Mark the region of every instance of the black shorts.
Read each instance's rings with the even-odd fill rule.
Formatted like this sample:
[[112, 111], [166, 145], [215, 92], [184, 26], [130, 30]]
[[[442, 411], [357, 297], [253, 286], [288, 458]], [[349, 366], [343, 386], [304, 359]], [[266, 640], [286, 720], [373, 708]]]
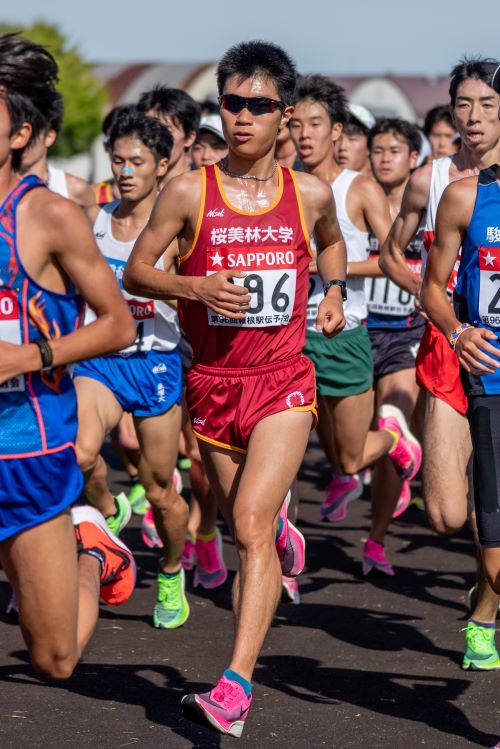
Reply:
[[382, 377], [402, 370], [415, 368], [416, 357], [422, 336], [426, 325], [404, 329], [368, 329], [372, 350], [374, 365], [374, 381]]
[[468, 398], [469, 406], [467, 413], [470, 427], [473, 449], [473, 469], [474, 497], [479, 540], [480, 544], [485, 547], [500, 547], [500, 395], [491, 395], [487, 396], [472, 396]]

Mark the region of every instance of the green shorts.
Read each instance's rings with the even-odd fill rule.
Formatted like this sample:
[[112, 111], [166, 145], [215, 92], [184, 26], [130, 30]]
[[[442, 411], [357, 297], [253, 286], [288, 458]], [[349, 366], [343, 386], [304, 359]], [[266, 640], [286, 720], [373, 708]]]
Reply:
[[321, 395], [336, 397], [343, 397], [365, 392], [373, 387], [373, 361], [370, 340], [366, 328], [362, 325], [341, 333], [333, 338], [329, 339], [318, 333], [306, 331], [306, 344], [303, 353], [313, 361], [316, 371], [317, 393]]

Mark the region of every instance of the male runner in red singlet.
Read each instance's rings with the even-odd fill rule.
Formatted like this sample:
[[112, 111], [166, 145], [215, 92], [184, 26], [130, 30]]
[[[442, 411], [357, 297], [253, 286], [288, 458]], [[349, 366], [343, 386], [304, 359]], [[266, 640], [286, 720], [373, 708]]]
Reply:
[[[294, 63], [278, 46], [262, 42], [245, 42], [230, 49], [221, 60], [217, 73], [224, 135], [229, 148], [227, 161], [171, 180], [162, 191], [146, 229], [139, 238], [124, 275], [125, 287], [153, 298], [178, 298], [181, 323], [194, 351], [193, 366], [188, 376], [187, 400], [210, 483], [235, 540], [240, 564], [233, 592], [236, 632], [230, 667], [209, 693], [187, 695], [183, 700], [184, 715], [239, 737], [251, 703], [251, 676], [280, 597], [282, 574], [298, 574], [304, 566], [304, 540], [288, 520], [283, 500], [303, 458], [315, 411], [314, 365], [301, 354], [305, 336], [305, 317], [311, 256], [309, 237], [314, 230], [317, 239], [319, 269], [325, 282], [325, 299], [320, 305], [316, 326], [327, 336], [333, 336], [345, 326], [342, 305], [346, 258], [330, 187], [317, 178], [280, 167], [274, 159], [277, 133], [291, 117], [295, 77]], [[180, 274], [175, 276], [153, 269], [157, 259], [178, 236]]]
[[[435, 160], [413, 173], [405, 191], [400, 212], [395, 221], [380, 259], [383, 270], [399, 286], [418, 296], [421, 284], [421, 276], [411, 272], [405, 260], [405, 251], [425, 217], [425, 245], [427, 250], [432, 243], [437, 206], [444, 190], [450, 182], [476, 174], [483, 168], [500, 161], [500, 124], [498, 118], [498, 95], [491, 87], [492, 78], [498, 66], [497, 61], [478, 58], [462, 60], [452, 71], [450, 87], [451, 111], [454, 123], [461, 138], [461, 149], [456, 155]], [[423, 451], [423, 478], [427, 514], [433, 529], [442, 534], [456, 531], [462, 527], [468, 515], [468, 492], [467, 469], [471, 454], [469, 427], [465, 417], [467, 402], [460, 380], [458, 362], [445, 337], [433, 324], [429, 323], [422, 339], [417, 360], [417, 379], [426, 392]], [[487, 583], [483, 569], [479, 565], [477, 597], [472, 607], [472, 616], [475, 621], [489, 624], [495, 621], [499, 600]], [[452, 274], [448, 288], [452, 293], [456, 280], [456, 269]], [[484, 668], [483, 659], [478, 659], [475, 668]]]
[[[132, 594], [136, 568], [129, 550], [109, 532], [101, 515], [93, 508], [68, 509], [81, 493], [82, 477], [77, 465], [74, 445], [77, 427], [76, 397], [67, 364], [112, 351], [115, 347], [129, 345], [135, 333], [133, 322], [110, 270], [97, 249], [85, 216], [77, 205], [51, 192], [40, 178], [31, 175], [18, 180], [23, 149], [45, 129], [45, 114], [58, 96], [55, 88], [58, 68], [46, 49], [14, 35], [0, 36], [0, 360], [0, 560], [18, 599], [21, 626], [34, 668], [52, 679], [69, 678], [97, 623], [99, 595], [110, 603], [121, 603]], [[86, 327], [80, 327], [84, 298], [95, 311], [98, 320]]]

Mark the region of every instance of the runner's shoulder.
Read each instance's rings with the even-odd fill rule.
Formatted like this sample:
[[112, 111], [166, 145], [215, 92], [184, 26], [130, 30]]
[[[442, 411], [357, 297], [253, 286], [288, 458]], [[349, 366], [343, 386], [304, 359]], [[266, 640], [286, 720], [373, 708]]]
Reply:
[[383, 189], [373, 178], [359, 173], [354, 179], [352, 183], [352, 187], [359, 196], [368, 199], [372, 198], [376, 196], [384, 198], [385, 196]]
[[332, 200], [332, 192], [330, 184], [314, 175], [303, 172], [294, 172], [301, 197], [303, 201], [311, 207], [318, 205], [323, 205]]
[[421, 208], [426, 208], [428, 203], [432, 176], [432, 161], [414, 170], [410, 176], [405, 192], [407, 197], [411, 199], [412, 202], [418, 204]]
[[463, 210], [471, 214], [475, 204], [477, 192], [478, 179], [478, 175], [472, 175], [451, 182], [445, 189], [441, 198], [440, 205], [446, 210], [460, 211], [460, 215], [464, 217]]
[[27, 211], [29, 211], [30, 222], [41, 222], [46, 230], [52, 228], [62, 229], [62, 227], [71, 228], [71, 222], [75, 222], [75, 225], [80, 225], [85, 216], [83, 209], [72, 200], [64, 197], [48, 189], [34, 189], [29, 192], [21, 203], [21, 211], [24, 203]]

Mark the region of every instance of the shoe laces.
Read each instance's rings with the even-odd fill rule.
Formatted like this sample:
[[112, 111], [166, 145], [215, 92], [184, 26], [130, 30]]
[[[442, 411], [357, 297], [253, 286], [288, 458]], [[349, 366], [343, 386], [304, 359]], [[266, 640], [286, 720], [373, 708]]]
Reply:
[[181, 592], [181, 585], [180, 574], [169, 577], [162, 575], [159, 578], [158, 593], [158, 599], [162, 604], [163, 602], [165, 609], [178, 610], [182, 608]]
[[216, 537], [210, 541], [203, 541], [199, 540], [197, 546], [198, 563], [207, 571], [213, 571], [220, 568], [220, 564], [217, 541], [217, 537]]
[[213, 691], [213, 699], [227, 709], [233, 706], [239, 699], [239, 690], [228, 680], [221, 680]]
[[497, 630], [491, 627], [482, 627], [482, 626], [469, 623], [466, 627], [461, 630], [462, 632], [466, 632], [467, 643], [475, 650], [478, 652], [491, 645], [494, 640], [494, 637]]

